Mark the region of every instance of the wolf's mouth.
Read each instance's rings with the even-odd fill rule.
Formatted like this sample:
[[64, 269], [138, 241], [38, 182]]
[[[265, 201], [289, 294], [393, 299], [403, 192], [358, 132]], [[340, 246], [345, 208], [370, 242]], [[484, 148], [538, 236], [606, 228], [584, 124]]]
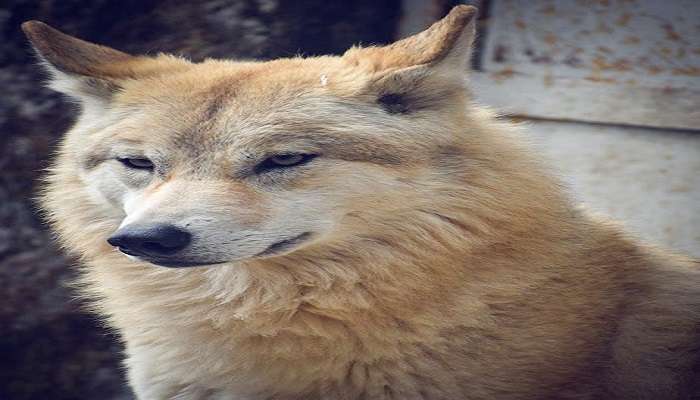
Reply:
[[[230, 261], [201, 261], [154, 257], [132, 252], [125, 248], [117, 247], [121, 252], [137, 259], [143, 261], [159, 266], [173, 268], [185, 268], [207, 266], [212, 266], [222, 264]], [[289, 251], [312, 237], [312, 232], [306, 232], [291, 238], [276, 242], [269, 246], [263, 251], [253, 257], [267, 257], [281, 254]]]
[[208, 262], [190, 260], [192, 261], [151, 257], [141, 254], [133, 253], [124, 248], [118, 247], [119, 251], [140, 261], [144, 261], [159, 266], [174, 268], [183, 268], [205, 266], [209, 266], [226, 263], [224, 261], [206, 261]]
[[297, 236], [277, 242], [271, 245], [266, 249], [260, 253], [257, 254], [256, 257], [264, 257], [281, 254], [293, 248], [306, 241], [312, 236], [312, 232], [305, 232]]
[[188, 262], [172, 260], [144, 260], [152, 264], [165, 267], [174, 268], [184, 268], [206, 266], [211, 266], [225, 263], [223, 262]]

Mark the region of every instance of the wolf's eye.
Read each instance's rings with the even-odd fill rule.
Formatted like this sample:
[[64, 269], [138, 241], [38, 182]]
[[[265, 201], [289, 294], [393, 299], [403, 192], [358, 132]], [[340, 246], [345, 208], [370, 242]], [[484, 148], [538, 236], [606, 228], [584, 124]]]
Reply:
[[304, 155], [300, 154], [284, 154], [280, 155], [276, 155], [269, 158], [270, 162], [279, 166], [293, 166], [298, 164], [304, 161]]
[[133, 169], [149, 170], [153, 170], [154, 166], [153, 162], [146, 158], [118, 158], [117, 160], [127, 167]]
[[266, 159], [255, 167], [255, 171], [259, 173], [274, 169], [287, 168], [302, 165], [307, 163], [318, 155], [313, 154], [277, 154]]

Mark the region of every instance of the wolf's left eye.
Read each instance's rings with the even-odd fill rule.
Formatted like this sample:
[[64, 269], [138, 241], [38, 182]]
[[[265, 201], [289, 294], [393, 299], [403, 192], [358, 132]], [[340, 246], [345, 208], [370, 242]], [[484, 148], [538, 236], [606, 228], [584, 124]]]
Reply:
[[293, 167], [306, 164], [318, 155], [312, 154], [293, 154], [280, 154], [269, 157], [255, 167], [256, 174], [257, 173], [265, 172], [273, 169], [277, 169]]
[[127, 158], [118, 158], [117, 160], [127, 167], [132, 169], [151, 170], [155, 167], [152, 161], [146, 158], [131, 158], [125, 157]]

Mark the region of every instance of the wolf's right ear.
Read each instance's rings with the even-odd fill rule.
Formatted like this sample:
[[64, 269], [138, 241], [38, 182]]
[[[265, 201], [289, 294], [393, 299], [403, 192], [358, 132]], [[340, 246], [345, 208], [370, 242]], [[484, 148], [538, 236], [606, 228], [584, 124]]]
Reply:
[[90, 43], [63, 33], [39, 21], [29, 21], [22, 24], [22, 28], [45, 67], [51, 75], [49, 86], [53, 89], [80, 101], [83, 107], [106, 106], [114, 94], [120, 90], [124, 82], [131, 79], [137, 79], [178, 68], [182, 68], [190, 63], [186, 60], [168, 56], [161, 56], [157, 58], [142, 56], [134, 56], [108, 47]]

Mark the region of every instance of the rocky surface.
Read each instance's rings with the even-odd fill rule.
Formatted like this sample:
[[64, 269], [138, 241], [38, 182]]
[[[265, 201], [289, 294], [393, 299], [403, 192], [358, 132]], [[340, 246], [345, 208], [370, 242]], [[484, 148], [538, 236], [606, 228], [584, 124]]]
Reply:
[[75, 117], [75, 109], [59, 96], [41, 87], [42, 76], [19, 28], [21, 21], [39, 19], [73, 35], [135, 53], [175, 52], [196, 60], [208, 57], [270, 58], [300, 54], [311, 55], [341, 52], [354, 43], [383, 43], [392, 38], [400, 11], [398, 0], [380, 2], [363, 0], [349, 2], [249, 0], [212, 0], [189, 2], [136, 0], [116, 1], [95, 0], [88, 2], [74, 0], [50, 1], [4, 0], [0, 7], [0, 201], [0, 399], [127, 399], [132, 397], [124, 384], [119, 365], [120, 343], [94, 317], [84, 312], [67, 285], [72, 277], [71, 261], [60, 254], [37, 213], [32, 198], [36, 194], [37, 180], [61, 134]]

